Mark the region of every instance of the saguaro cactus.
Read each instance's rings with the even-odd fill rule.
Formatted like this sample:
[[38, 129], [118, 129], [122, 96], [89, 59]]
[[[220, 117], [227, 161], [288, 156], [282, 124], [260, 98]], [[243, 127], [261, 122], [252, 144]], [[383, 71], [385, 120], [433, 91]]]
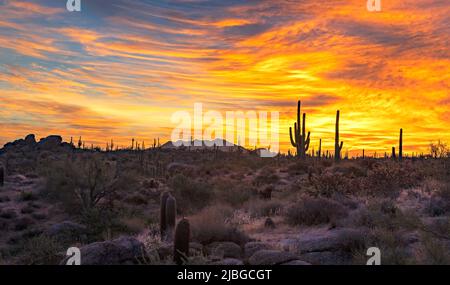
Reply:
[[401, 127], [400, 131], [399, 144], [399, 161], [402, 161], [403, 157], [403, 130]]
[[167, 231], [166, 235], [170, 240], [173, 236], [173, 231], [175, 227], [176, 221], [176, 199], [171, 195], [169, 195], [166, 201], [165, 213], [166, 225], [166, 231]]
[[338, 109], [336, 114], [335, 133], [335, 161], [338, 162], [341, 158], [341, 152], [343, 145], [343, 141], [339, 142], [339, 124], [340, 112]]
[[396, 154], [395, 147], [392, 147], [392, 157], [391, 155], [392, 159], [396, 160], [394, 159], [396, 159]]
[[189, 250], [190, 230], [190, 226], [189, 221], [184, 217], [177, 225], [175, 232], [174, 245], [174, 261], [177, 265], [181, 265], [187, 261], [186, 259], [189, 255]]
[[166, 216], [166, 203], [168, 198], [170, 194], [168, 192], [164, 192], [161, 194], [160, 203], [160, 230], [161, 240], [165, 239], [167, 227]]
[[303, 113], [303, 118], [302, 125], [300, 125], [301, 121], [300, 114], [301, 116], [301, 102], [299, 99], [297, 109], [297, 121], [294, 125], [294, 136], [292, 132], [292, 127], [289, 128], [290, 138], [291, 143], [293, 147], [296, 147], [297, 152], [297, 156], [302, 158], [305, 157], [310, 145], [310, 131], [306, 137], [306, 115], [307, 114]]
[[321, 158], [322, 154], [322, 139], [320, 139], [319, 142], [319, 147], [317, 153], [318, 158]]

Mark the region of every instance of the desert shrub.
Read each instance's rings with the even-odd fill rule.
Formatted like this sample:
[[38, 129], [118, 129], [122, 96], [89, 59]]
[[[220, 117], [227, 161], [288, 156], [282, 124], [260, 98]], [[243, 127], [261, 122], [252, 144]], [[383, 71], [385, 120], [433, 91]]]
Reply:
[[419, 224], [419, 218], [415, 213], [402, 211], [396, 206], [394, 201], [387, 199], [381, 200], [379, 199], [370, 201], [367, 206], [363, 206], [354, 211], [346, 218], [340, 221], [338, 225], [350, 227], [365, 227], [370, 229], [383, 228], [389, 230], [402, 229], [400, 228], [409, 229], [415, 229]]
[[276, 174], [274, 169], [269, 167], [266, 167], [262, 169], [261, 170], [258, 175], [257, 175], [253, 181], [253, 183], [255, 186], [259, 186], [267, 184], [274, 184], [278, 182], [279, 180], [279, 176]]
[[23, 216], [15, 221], [15, 224], [14, 229], [17, 231], [21, 231], [27, 229], [35, 223], [35, 221], [29, 217], [25, 216]]
[[421, 247], [419, 251], [419, 259], [421, 264], [430, 265], [450, 265], [450, 254], [448, 245], [444, 241], [435, 238], [431, 235], [425, 234], [422, 236], [422, 240]]
[[333, 160], [327, 160], [325, 159], [320, 161], [320, 165], [325, 168], [328, 167], [332, 166], [333, 164]]
[[121, 223], [119, 213], [115, 211], [110, 208], [100, 207], [102, 208], [95, 208], [83, 211], [80, 219], [82, 224], [86, 226], [88, 230], [88, 240], [90, 241], [105, 240], [112, 239], [115, 233], [120, 233], [127, 229], [125, 224]]
[[5, 196], [0, 196], [0, 203], [7, 202], [9, 202], [11, 200], [8, 196], [4, 195]]
[[192, 239], [203, 244], [209, 244], [213, 242], [228, 241], [234, 242], [241, 245], [245, 244], [250, 239], [235, 226], [232, 225], [226, 222], [231, 219], [234, 211], [230, 208], [217, 206], [206, 208], [192, 218], [191, 219]]
[[288, 208], [286, 214], [286, 218], [287, 222], [291, 225], [315, 225], [329, 223], [335, 223], [339, 219], [344, 218], [347, 214], [347, 209], [340, 204], [329, 199], [323, 198], [306, 198]]
[[330, 197], [334, 194], [338, 193], [342, 194], [346, 194], [351, 192], [351, 180], [340, 173], [336, 173], [329, 171], [325, 171], [320, 174], [316, 175], [312, 175], [310, 181], [313, 186], [315, 191], [310, 192], [311, 195], [318, 196]]
[[362, 167], [356, 163], [352, 162], [343, 162], [334, 166], [333, 165], [332, 171], [336, 173], [340, 173], [346, 177], [362, 177], [366, 176], [366, 168]]
[[440, 140], [439, 139], [436, 143], [432, 142], [430, 143], [429, 147], [431, 156], [435, 158], [445, 158], [450, 157], [450, 149], [445, 142], [443, 142]]
[[177, 208], [179, 212], [184, 213], [195, 210], [201, 209], [208, 205], [213, 197], [214, 192], [214, 188], [210, 185], [204, 182], [199, 182], [195, 180], [185, 176], [181, 174], [176, 174], [170, 181], [170, 185], [173, 190], [175, 196], [177, 200]]
[[299, 175], [307, 173], [310, 166], [310, 164], [305, 160], [297, 160], [296, 162], [292, 163], [288, 166], [288, 172], [291, 176], [294, 175]]
[[272, 199], [273, 200], [263, 200], [257, 199], [259, 200], [252, 200], [246, 205], [246, 209], [247, 208], [251, 218], [255, 218], [268, 217], [273, 216], [278, 214], [282, 211], [283, 207], [283, 203], [281, 201]]
[[367, 232], [364, 242], [365, 246], [352, 250], [353, 263], [363, 265], [367, 262], [367, 258], [366, 252], [368, 247], [376, 247], [380, 249], [381, 255], [381, 265], [404, 265], [413, 263], [414, 258], [411, 252], [407, 251], [407, 244], [401, 232], [389, 230], [384, 228], [376, 228], [378, 229], [373, 229]]
[[251, 188], [250, 186], [242, 183], [237, 183], [230, 181], [223, 180], [219, 180], [214, 183], [215, 189], [215, 195], [218, 203], [225, 203], [235, 207], [239, 206], [249, 200], [252, 195]]
[[43, 194], [45, 197], [62, 202], [66, 209], [78, 212], [80, 207], [84, 210], [89, 210], [93, 208], [118, 189], [118, 181], [115, 163], [110, 162], [99, 156], [95, 156], [92, 154], [88, 157], [81, 156], [73, 160], [69, 159], [55, 162], [42, 171], [47, 181], [47, 186]]
[[130, 204], [138, 206], [141, 205], [147, 205], [148, 203], [148, 199], [141, 193], [135, 193], [137, 192], [131, 194], [125, 198], [125, 202], [129, 203]]
[[445, 215], [449, 210], [450, 209], [448, 201], [441, 199], [437, 197], [431, 197], [426, 205], [424, 209], [425, 210], [425, 214], [427, 214], [432, 217], [435, 217]]
[[362, 250], [367, 249], [367, 233], [363, 230], [357, 229], [353, 229], [345, 229], [341, 231], [338, 237], [339, 247], [340, 250], [347, 253], [353, 254]]
[[36, 194], [35, 196], [32, 192], [28, 191], [21, 191], [20, 196], [20, 201], [33, 201], [37, 199]]
[[413, 163], [407, 162], [400, 163], [389, 161], [385, 161], [383, 162], [378, 162], [373, 164], [371, 169], [368, 169], [367, 176], [361, 179], [360, 188], [367, 194], [372, 196], [395, 197], [399, 195], [399, 190], [413, 187], [419, 185], [423, 178], [423, 175], [418, 168], [414, 167]]
[[120, 222], [124, 227], [127, 234], [137, 234], [144, 230], [146, 227], [146, 222], [143, 218], [139, 217], [122, 217], [121, 219], [120, 217]]
[[22, 253], [20, 257], [21, 263], [25, 264], [34, 265], [53, 265], [57, 264], [61, 261], [61, 257], [58, 253], [63, 249], [59, 243], [55, 239], [50, 237], [46, 235], [39, 235], [41, 236], [34, 237], [25, 241], [22, 248], [20, 252]]

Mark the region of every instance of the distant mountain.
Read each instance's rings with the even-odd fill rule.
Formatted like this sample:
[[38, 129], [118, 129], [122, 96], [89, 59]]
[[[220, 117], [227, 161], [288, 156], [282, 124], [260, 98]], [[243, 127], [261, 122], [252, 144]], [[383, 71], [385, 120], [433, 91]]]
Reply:
[[217, 139], [213, 140], [199, 140], [187, 141], [179, 140], [174, 142], [170, 141], [167, 142], [162, 145], [161, 148], [166, 149], [173, 149], [185, 147], [190, 147], [191, 150], [204, 149], [212, 149], [215, 147], [222, 151], [230, 151], [238, 149], [248, 151], [248, 150], [241, 146], [236, 145], [227, 141], [223, 139]]

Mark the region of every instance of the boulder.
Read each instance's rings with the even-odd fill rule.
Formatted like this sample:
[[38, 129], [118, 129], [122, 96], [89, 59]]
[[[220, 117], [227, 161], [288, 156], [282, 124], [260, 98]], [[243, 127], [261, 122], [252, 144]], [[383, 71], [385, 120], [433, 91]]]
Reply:
[[20, 148], [26, 145], [24, 139], [19, 139], [12, 142], [9, 142], [4, 145], [4, 149], [6, 150], [10, 150], [16, 148]]
[[332, 251], [345, 250], [354, 246], [364, 243], [364, 234], [360, 230], [354, 229], [348, 229], [345, 228], [341, 229], [337, 229], [330, 231], [325, 235], [318, 236], [314, 235], [306, 236], [302, 237], [295, 241], [296, 247], [301, 253], [316, 252]]
[[52, 225], [49, 229], [47, 233], [50, 236], [55, 238], [60, 241], [73, 243], [76, 242], [83, 241], [86, 237], [87, 232], [87, 228], [83, 225], [75, 223], [71, 221], [63, 221], [63, 222]]
[[243, 265], [243, 262], [241, 260], [232, 258], [227, 258], [225, 259], [211, 263], [211, 265]]
[[326, 251], [322, 252], [313, 252], [307, 253], [300, 255], [301, 259], [314, 265], [343, 265], [350, 264], [351, 262], [351, 255], [341, 251], [337, 251], [333, 252], [329, 251]]
[[245, 258], [249, 258], [256, 252], [262, 250], [271, 249], [271, 246], [265, 243], [261, 242], [249, 242], [245, 244], [244, 249], [244, 254]]
[[35, 135], [34, 134], [30, 134], [26, 136], [25, 139], [25, 144], [31, 146], [35, 145], [36, 143]]
[[7, 208], [9, 209], [0, 210], [0, 218], [9, 219], [14, 219], [18, 216], [16, 210], [11, 208]]
[[280, 264], [283, 265], [311, 265], [310, 263], [300, 260], [294, 260], [290, 261], [286, 263]]
[[[81, 265], [111, 265], [130, 264], [134, 264], [137, 260], [145, 255], [144, 245], [136, 239], [132, 237], [125, 236], [114, 240], [101, 242], [97, 242], [84, 246], [80, 248], [81, 258]], [[61, 262], [65, 265], [67, 258]]]
[[57, 135], [52, 135], [41, 139], [38, 144], [38, 148], [44, 150], [52, 150], [60, 146], [62, 142], [62, 137]]
[[261, 250], [256, 252], [249, 258], [248, 263], [251, 265], [277, 265], [289, 262], [294, 260], [298, 260], [300, 258], [295, 254], [290, 252], [274, 250]]
[[225, 258], [240, 258], [242, 255], [242, 250], [240, 246], [233, 242], [215, 242], [211, 244], [209, 244], [206, 248], [206, 250], [209, 255], [218, 256]]

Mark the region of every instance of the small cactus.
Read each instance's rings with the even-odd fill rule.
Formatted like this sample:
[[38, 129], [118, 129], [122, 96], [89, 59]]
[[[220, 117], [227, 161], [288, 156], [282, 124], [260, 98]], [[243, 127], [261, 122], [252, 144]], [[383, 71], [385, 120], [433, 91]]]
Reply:
[[190, 228], [189, 221], [184, 217], [178, 224], [175, 231], [174, 246], [174, 262], [178, 265], [186, 264], [186, 260], [189, 255]]
[[3, 187], [4, 185], [4, 178], [5, 174], [4, 167], [0, 165], [0, 187]]
[[321, 158], [322, 154], [322, 139], [320, 139], [319, 142], [319, 148], [317, 152], [317, 155], [319, 159]]
[[166, 201], [170, 194], [167, 192], [163, 192], [161, 196], [160, 203], [160, 230], [161, 240], [163, 240], [166, 235], [167, 226], [166, 219]]
[[167, 231], [166, 235], [170, 240], [173, 236], [173, 231], [175, 227], [176, 221], [176, 200], [170, 193], [166, 201], [165, 209], [165, 213], [166, 231]]
[[392, 147], [392, 157], [391, 155], [392, 159], [394, 159], [395, 161], [396, 157], [396, 152], [395, 147]]

